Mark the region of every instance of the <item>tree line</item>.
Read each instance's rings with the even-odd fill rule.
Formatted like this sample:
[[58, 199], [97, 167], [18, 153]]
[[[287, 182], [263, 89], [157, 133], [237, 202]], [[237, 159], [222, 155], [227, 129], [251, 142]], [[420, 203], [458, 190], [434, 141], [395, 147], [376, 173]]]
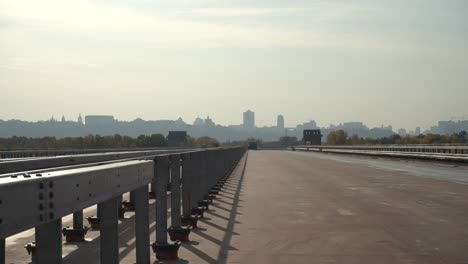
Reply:
[[355, 134], [348, 136], [347, 132], [343, 130], [338, 130], [334, 131], [331, 131], [327, 136], [325, 144], [330, 145], [367, 145], [390, 144], [459, 144], [468, 143], [468, 137], [466, 131], [462, 131], [458, 133], [454, 133], [450, 135], [432, 134], [422, 134], [415, 136], [407, 135], [403, 137], [397, 134], [388, 137], [376, 138], [362, 138]]
[[[9, 138], [0, 138], [0, 149], [89, 149], [112, 148], [140, 148], [163, 147], [168, 147], [168, 141], [166, 137], [161, 134], [141, 135], [137, 137], [123, 136], [117, 134], [110, 136], [90, 135], [82, 137], [66, 137], [62, 138], [50, 137], [33, 138], [29, 137], [18, 137], [14, 136]], [[216, 139], [204, 136], [198, 138], [188, 137], [187, 142], [187, 147], [216, 147], [221, 145]]]

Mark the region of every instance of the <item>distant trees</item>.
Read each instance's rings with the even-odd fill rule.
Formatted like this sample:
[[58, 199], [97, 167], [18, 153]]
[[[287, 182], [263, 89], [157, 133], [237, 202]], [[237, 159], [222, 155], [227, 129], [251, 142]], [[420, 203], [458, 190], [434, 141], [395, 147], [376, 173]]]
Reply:
[[288, 146], [297, 145], [298, 143], [298, 141], [296, 137], [284, 136], [282, 137], [280, 137], [279, 142], [281, 146]]
[[136, 146], [139, 147], [164, 147], [168, 146], [168, 140], [163, 135], [159, 134], [152, 134], [151, 136], [141, 135], [137, 137], [136, 142]]
[[206, 148], [219, 147], [220, 145], [220, 143], [216, 139], [206, 136], [202, 136], [204, 137], [200, 137], [195, 140], [195, 146], [193, 147], [208, 147]]
[[337, 131], [332, 131], [328, 133], [326, 141], [327, 146], [328, 145], [345, 145], [347, 142], [347, 132], [346, 132], [343, 130], [335, 130]]
[[0, 149], [70, 149], [74, 148], [78, 149], [89, 148], [114, 148], [159, 147], [165, 147], [169, 144], [167, 140], [162, 134], [141, 135], [136, 138], [115, 134], [117, 135], [110, 136], [90, 135], [83, 137], [70, 137], [60, 138], [50, 137], [34, 138], [22, 137], [0, 138]]
[[392, 135], [387, 137], [377, 138], [360, 138], [358, 135], [354, 134], [348, 137], [347, 133], [343, 130], [335, 130], [337, 131], [332, 131], [327, 135], [326, 144], [329, 145], [367, 145], [378, 144], [457, 144], [468, 143], [468, 136], [466, 131], [462, 131], [451, 135], [429, 134], [424, 135], [424, 134], [413, 136], [408, 135], [403, 137], [397, 134]]

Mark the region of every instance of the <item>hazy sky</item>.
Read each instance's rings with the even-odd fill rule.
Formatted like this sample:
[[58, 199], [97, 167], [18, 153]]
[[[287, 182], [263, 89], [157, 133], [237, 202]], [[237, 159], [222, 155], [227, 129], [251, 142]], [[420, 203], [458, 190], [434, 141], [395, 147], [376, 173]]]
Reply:
[[0, 119], [44, 120], [53, 115], [76, 119], [78, 114], [112, 114], [121, 120], [146, 119], [175, 119], [179, 117], [190, 123], [199, 115], [203, 117], [209, 114], [217, 124], [238, 124], [242, 123], [242, 112], [248, 109], [255, 111], [258, 126], [275, 124], [277, 114], [283, 114], [288, 127], [314, 118], [320, 126], [347, 121], [362, 121], [372, 126], [391, 123], [394, 128], [421, 126], [425, 128], [439, 120], [468, 115], [468, 1], [428, 0], [332, 0], [328, 1], [312, 0], [104, 0], [92, 1], [40, 0], [0, 0]]

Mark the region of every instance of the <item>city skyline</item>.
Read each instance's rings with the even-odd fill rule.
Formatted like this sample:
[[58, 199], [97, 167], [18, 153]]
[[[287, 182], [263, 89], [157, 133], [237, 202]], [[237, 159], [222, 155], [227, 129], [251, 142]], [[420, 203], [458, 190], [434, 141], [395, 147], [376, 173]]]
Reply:
[[[452, 122], [468, 121], [468, 116], [465, 116], [443, 120], [439, 120], [427, 127], [423, 127], [416, 124], [414, 126], [406, 128], [404, 127], [397, 127], [391, 124], [383, 124], [376, 126], [372, 126], [372, 125], [360, 120], [356, 120], [340, 122], [331, 122], [325, 125], [320, 124], [313, 119], [305, 120], [295, 124], [285, 125], [287, 119], [281, 114], [276, 114], [276, 119], [274, 123], [259, 126], [256, 122], [256, 112], [249, 109], [242, 113], [241, 120], [239, 123], [229, 124], [218, 123], [213, 117], [209, 115], [204, 116], [199, 115], [192, 121], [180, 116], [174, 119], [145, 119], [138, 117], [134, 119], [128, 120], [121, 119], [111, 114], [90, 114], [88, 115], [80, 113], [75, 117], [66, 117], [65, 115], [57, 116], [52, 115], [50, 118], [35, 120], [7, 119], [0, 119], [0, 121], [18, 120], [28, 122], [45, 122], [53, 120], [57, 122], [76, 122], [82, 124], [89, 124], [83, 120], [89, 117], [100, 117], [104, 118], [107, 124], [112, 118], [112, 122], [132, 122], [140, 120], [147, 122], [169, 121], [182, 122], [187, 125], [202, 126], [207, 124], [212, 125], [218, 125], [228, 127], [261, 128], [271, 128], [294, 129], [302, 125], [310, 126], [311, 123], [313, 128], [314, 127], [326, 129], [332, 129], [344, 125], [354, 126], [358, 125], [359, 126], [363, 125], [370, 128], [391, 128], [394, 133], [403, 134], [399, 132], [410, 133], [421, 133], [428, 131], [444, 122]], [[245, 125], [245, 113], [250, 112], [253, 114], [253, 126]], [[284, 126], [279, 126], [279, 124], [284, 124]]]

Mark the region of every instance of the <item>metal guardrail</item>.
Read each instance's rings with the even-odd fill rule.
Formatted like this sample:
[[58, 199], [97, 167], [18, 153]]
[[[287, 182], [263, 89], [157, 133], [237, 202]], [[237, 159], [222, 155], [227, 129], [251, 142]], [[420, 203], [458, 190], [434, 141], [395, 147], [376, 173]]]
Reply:
[[372, 146], [368, 145], [355, 145], [351, 146], [347, 145], [341, 146], [305, 145], [301, 146], [294, 146], [292, 149], [306, 151], [313, 151], [334, 153], [343, 154], [349, 154], [390, 157], [401, 158], [407, 158], [444, 161], [464, 162], [468, 162], [468, 146], [464, 145], [449, 146], [443, 145], [390, 145], [386, 146], [380, 145], [376, 145]]
[[115, 160], [135, 158], [158, 155], [168, 153], [179, 153], [185, 150], [177, 149], [179, 150], [165, 149], [163, 150], [137, 151], [121, 152], [98, 153], [78, 155], [74, 155], [53, 157], [28, 158], [20, 159], [6, 160], [0, 163], [0, 174], [3, 174], [12, 172], [36, 170], [46, 168], [67, 166], [80, 164], [100, 162]]
[[[187, 237], [191, 229], [181, 226], [188, 224], [195, 227], [197, 218], [203, 214], [203, 206], [207, 207], [208, 203], [218, 191], [244, 154], [245, 148], [235, 148], [198, 150], [189, 152], [149, 155], [145, 152], [144, 160], [110, 161], [106, 164], [83, 164], [65, 168], [53, 168], [56, 164], [63, 165], [71, 165], [66, 162], [50, 163], [52, 167], [35, 173], [15, 173], [7, 175], [0, 175], [0, 264], [5, 263], [5, 238], [35, 226], [35, 246], [31, 247], [34, 263], [62, 263], [62, 232], [75, 238], [84, 238], [83, 217], [83, 209], [94, 204], [98, 205], [97, 219], [100, 227], [101, 263], [119, 263], [118, 238], [118, 213], [124, 193], [130, 192], [130, 204], [135, 208], [136, 263], [150, 263], [148, 201], [150, 193], [156, 197], [156, 238], [152, 248], [159, 260], [176, 258], [180, 243], [167, 243], [167, 231], [174, 240]], [[169, 184], [171, 192], [171, 227], [167, 229], [167, 198], [166, 191]], [[62, 230], [61, 217], [74, 213], [73, 228]], [[35, 164], [41, 163], [55, 161], [51, 158], [38, 160]], [[88, 157], [79, 161], [89, 161]], [[148, 193], [148, 184], [152, 187]]]
[[303, 145], [299, 146], [295, 146], [295, 148], [313, 148], [322, 150], [333, 149], [359, 150], [384, 151], [414, 152], [435, 153], [460, 154], [468, 154], [468, 145], [342, 145], [338, 146], [324, 145]]
[[115, 148], [111, 149], [107, 148], [103, 149], [5, 149], [0, 149], [0, 159], [26, 158], [29, 157], [45, 157], [56, 156], [73, 155], [90, 154], [95, 153], [118, 152], [146, 151], [176, 150], [186, 150], [190, 148], [175, 148], [159, 147], [157, 148]]

